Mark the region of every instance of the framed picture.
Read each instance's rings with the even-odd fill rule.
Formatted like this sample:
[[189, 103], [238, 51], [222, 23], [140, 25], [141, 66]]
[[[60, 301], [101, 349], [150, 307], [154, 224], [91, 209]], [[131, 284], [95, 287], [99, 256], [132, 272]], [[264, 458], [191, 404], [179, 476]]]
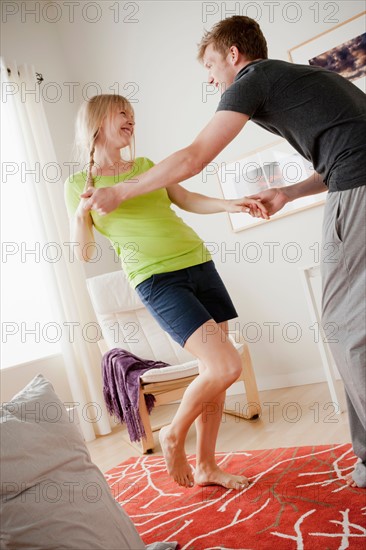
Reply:
[[[269, 146], [253, 151], [242, 159], [229, 163], [221, 163], [218, 172], [219, 180], [224, 199], [233, 199], [251, 195], [267, 189], [295, 184], [309, 177], [314, 171], [313, 167], [310, 162], [306, 160], [286, 141], [282, 139]], [[301, 198], [288, 204], [279, 212], [271, 217], [271, 221], [323, 203], [327, 192], [323, 193]], [[228, 213], [233, 231], [240, 231], [264, 223], [268, 223], [268, 221], [252, 217], [248, 214], [242, 213]]]
[[300, 64], [307, 64], [319, 66], [329, 70], [335, 71], [351, 81], [365, 93], [366, 73], [366, 11], [365, 11], [321, 34], [289, 50], [289, 57], [292, 62]]

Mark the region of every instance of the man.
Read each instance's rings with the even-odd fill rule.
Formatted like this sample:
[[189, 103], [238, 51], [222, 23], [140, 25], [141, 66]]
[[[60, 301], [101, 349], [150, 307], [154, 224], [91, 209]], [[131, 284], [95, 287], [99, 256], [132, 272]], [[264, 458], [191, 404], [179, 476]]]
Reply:
[[361, 459], [348, 481], [351, 486], [366, 487], [366, 320], [365, 316], [366, 290], [366, 97], [358, 88], [338, 74], [315, 67], [296, 65], [268, 58], [266, 41], [258, 24], [252, 19], [242, 16], [234, 16], [219, 22], [204, 36], [199, 47], [199, 58], [209, 71], [209, 82], [225, 90], [214, 117], [189, 146], [173, 154], [142, 175], [129, 186], [125, 182], [108, 189], [89, 190], [82, 196], [89, 198], [86, 207], [104, 214], [114, 210], [120, 202], [161, 187], [176, 184], [198, 173], [210, 162], [236, 137], [249, 119], [275, 134], [283, 137], [302, 155], [311, 161], [316, 171], [311, 177], [295, 185], [267, 190], [253, 197], [261, 200], [270, 215], [277, 213], [288, 201], [329, 190], [324, 218], [323, 242], [334, 246], [332, 259], [322, 258], [323, 305], [323, 321], [338, 324], [337, 342], [331, 343], [334, 358], [345, 385], [354, 453]]

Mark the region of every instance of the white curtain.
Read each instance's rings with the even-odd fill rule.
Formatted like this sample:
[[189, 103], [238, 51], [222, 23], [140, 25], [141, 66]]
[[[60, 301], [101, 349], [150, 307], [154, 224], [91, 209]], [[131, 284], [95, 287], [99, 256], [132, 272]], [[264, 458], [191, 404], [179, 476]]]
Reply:
[[[27, 173], [26, 189], [32, 211], [39, 220], [45, 243], [57, 243], [57, 249], [63, 251], [57, 262], [44, 262], [48, 284], [47, 292], [54, 306], [54, 310], [59, 326], [64, 328], [61, 339], [62, 353], [73, 399], [77, 406], [81, 429], [87, 442], [93, 439], [97, 436], [111, 432], [111, 423], [103, 400], [100, 361], [100, 354], [96, 343], [90, 342], [94, 337], [85, 338], [85, 329], [95, 318], [86, 288], [85, 274], [81, 264], [76, 260], [70, 261], [70, 248], [63, 243], [70, 243], [68, 217], [64, 203], [63, 186], [59, 183], [53, 184], [42, 177], [42, 170], [39, 170], [40, 178], [30, 177]], [[6, 102], [13, 102], [15, 117], [14, 123], [23, 140], [26, 153], [25, 163], [28, 170], [32, 170], [39, 163], [39, 167], [57, 165], [57, 160], [42, 101], [42, 94], [26, 94], [25, 101], [21, 90], [33, 90], [42, 85], [37, 82], [35, 67], [27, 65], [17, 66], [16, 62], [8, 63], [2, 58], [1, 63], [1, 75], [4, 89], [13, 90], [6, 97]], [[10, 68], [10, 76], [6, 71]]]

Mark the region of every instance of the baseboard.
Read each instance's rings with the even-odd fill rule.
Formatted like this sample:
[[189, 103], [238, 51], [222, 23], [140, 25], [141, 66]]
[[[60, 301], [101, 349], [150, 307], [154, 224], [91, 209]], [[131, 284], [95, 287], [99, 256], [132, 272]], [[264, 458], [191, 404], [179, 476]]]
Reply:
[[[317, 368], [304, 372], [298, 372], [283, 374], [276, 374], [261, 376], [256, 375], [258, 390], [261, 391], [311, 384], [325, 382], [326, 379], [321, 366]], [[227, 395], [236, 395], [242, 392], [242, 382], [235, 382], [227, 391]], [[335, 378], [340, 379], [339, 374]]]

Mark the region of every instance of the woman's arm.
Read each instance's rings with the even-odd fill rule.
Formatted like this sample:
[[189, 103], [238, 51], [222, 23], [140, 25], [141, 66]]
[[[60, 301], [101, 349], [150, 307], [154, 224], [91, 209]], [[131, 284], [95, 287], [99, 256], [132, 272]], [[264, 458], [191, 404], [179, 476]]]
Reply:
[[254, 200], [244, 197], [240, 199], [227, 200], [218, 198], [210, 197], [197, 193], [189, 191], [177, 183], [168, 187], [167, 190], [170, 200], [180, 208], [187, 211], [199, 214], [208, 214], [222, 212], [249, 212], [255, 216], [267, 218], [265, 209], [261, 203]]
[[93, 224], [90, 212], [85, 210], [84, 207], [85, 199], [81, 199], [79, 206], [74, 215], [70, 219], [70, 233], [72, 242], [77, 244], [75, 251], [76, 258], [80, 261], [89, 262], [92, 258], [90, 255], [90, 244], [94, 245], [95, 241], [93, 228]]

